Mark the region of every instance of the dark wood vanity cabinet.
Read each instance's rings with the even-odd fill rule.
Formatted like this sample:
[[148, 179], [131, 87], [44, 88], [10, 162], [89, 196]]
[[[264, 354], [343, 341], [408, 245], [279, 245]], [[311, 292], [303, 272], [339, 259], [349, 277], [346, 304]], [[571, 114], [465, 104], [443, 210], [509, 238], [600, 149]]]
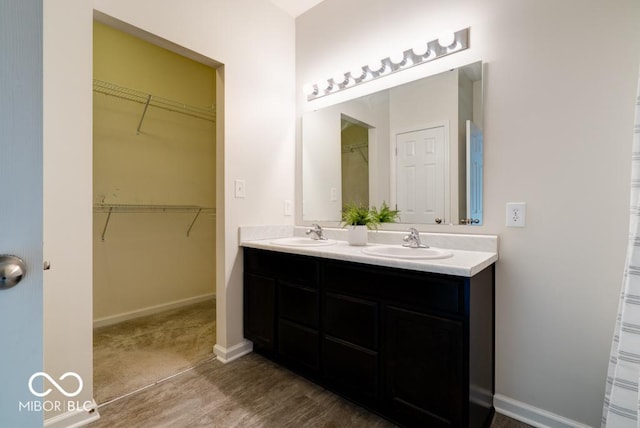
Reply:
[[470, 278], [429, 273], [245, 248], [244, 321], [245, 338], [254, 341], [254, 350], [334, 391], [403, 426], [456, 427], [489, 427], [493, 414], [494, 372], [494, 265]]
[[319, 262], [311, 258], [271, 252], [245, 250], [244, 295], [244, 336], [254, 342], [254, 350], [263, 354], [307, 375], [313, 375], [319, 371], [319, 299]]

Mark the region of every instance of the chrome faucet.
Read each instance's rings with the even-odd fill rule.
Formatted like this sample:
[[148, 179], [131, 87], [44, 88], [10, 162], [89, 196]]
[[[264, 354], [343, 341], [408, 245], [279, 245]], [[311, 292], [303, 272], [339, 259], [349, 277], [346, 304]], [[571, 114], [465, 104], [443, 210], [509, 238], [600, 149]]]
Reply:
[[420, 236], [418, 230], [414, 228], [409, 228], [409, 234], [403, 237], [403, 241], [405, 242], [404, 247], [417, 248], [429, 248], [429, 246], [421, 242]]
[[312, 224], [312, 228], [306, 231], [306, 235], [311, 235], [310, 238], [316, 240], [326, 240], [329, 238], [327, 238], [323, 235], [323, 231], [320, 225], [316, 224]]

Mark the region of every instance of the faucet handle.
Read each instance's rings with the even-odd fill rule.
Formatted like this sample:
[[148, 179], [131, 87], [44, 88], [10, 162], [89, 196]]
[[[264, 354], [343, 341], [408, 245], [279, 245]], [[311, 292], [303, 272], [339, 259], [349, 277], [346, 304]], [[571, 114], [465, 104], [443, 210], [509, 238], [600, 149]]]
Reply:
[[408, 229], [408, 230], [412, 236], [418, 236], [419, 238], [419, 232], [416, 228], [412, 227]]

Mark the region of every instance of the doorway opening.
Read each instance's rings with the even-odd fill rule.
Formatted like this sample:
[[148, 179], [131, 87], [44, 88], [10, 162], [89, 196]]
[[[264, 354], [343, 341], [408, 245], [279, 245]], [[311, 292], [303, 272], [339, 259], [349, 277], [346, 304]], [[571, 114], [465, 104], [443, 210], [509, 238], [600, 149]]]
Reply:
[[369, 162], [369, 134], [372, 127], [356, 119], [350, 117], [341, 113], [341, 178], [342, 203], [344, 204], [368, 207], [370, 203]]
[[137, 30], [96, 20], [94, 27], [93, 146], [94, 231], [93, 235], [94, 395], [96, 402], [101, 405], [206, 361], [214, 358], [216, 307], [216, 70], [213, 61], [199, 61], [145, 40], [135, 35]]

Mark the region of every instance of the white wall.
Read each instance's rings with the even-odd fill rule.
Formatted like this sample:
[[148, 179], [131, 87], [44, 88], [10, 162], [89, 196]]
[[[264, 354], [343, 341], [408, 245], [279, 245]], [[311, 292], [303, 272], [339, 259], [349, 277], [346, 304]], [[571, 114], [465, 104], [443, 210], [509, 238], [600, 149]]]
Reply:
[[[77, 0], [62, 0], [58, 2], [45, 2], [45, 217], [45, 257], [53, 262], [45, 280], [45, 369], [78, 371], [85, 381], [85, 393], [90, 398], [92, 389], [91, 284], [91, 117], [92, 7], [100, 11], [224, 64], [217, 85], [219, 96], [224, 95], [224, 110], [217, 113], [218, 151], [217, 301], [217, 341], [223, 351], [242, 343], [242, 269], [236, 228], [241, 224], [293, 224], [293, 218], [283, 216], [283, 201], [294, 197], [294, 23], [293, 19], [266, 0], [204, 0], [188, 2], [145, 0], [133, 2], [125, 0], [96, 0], [93, 4]], [[233, 178], [246, 179], [247, 198], [233, 199]]]
[[[500, 234], [500, 260], [497, 265], [496, 304], [496, 394], [588, 425], [599, 426], [609, 351], [623, 269], [628, 221], [630, 159], [635, 91], [640, 55], [640, 3], [634, 0], [599, 1], [503, 0], [440, 2], [433, 0], [327, 0], [296, 20], [296, 59], [298, 114], [391, 85], [480, 60], [486, 62], [484, 127], [485, 133], [485, 224], [480, 227], [429, 226], [422, 230]], [[471, 49], [307, 104], [301, 90], [303, 83], [317, 81], [335, 73], [409, 47], [417, 41], [435, 39], [442, 30], [471, 27]], [[527, 201], [527, 228], [520, 229], [505, 228], [505, 202]]]

